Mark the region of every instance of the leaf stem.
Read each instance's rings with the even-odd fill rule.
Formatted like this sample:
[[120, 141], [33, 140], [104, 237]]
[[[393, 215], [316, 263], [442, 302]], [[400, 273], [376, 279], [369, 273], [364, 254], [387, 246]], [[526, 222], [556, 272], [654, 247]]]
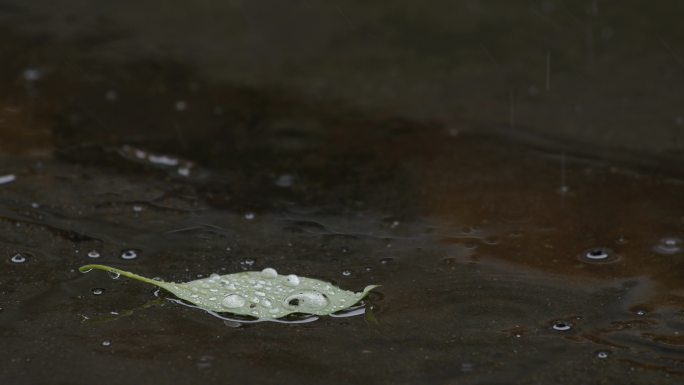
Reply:
[[136, 280], [154, 285], [160, 287], [165, 288], [167, 283], [162, 281], [158, 281], [141, 276], [133, 273], [112, 267], [104, 265], [96, 264], [90, 264], [79, 267], [79, 272], [85, 273], [93, 269], [106, 271], [119, 274], [126, 277]]

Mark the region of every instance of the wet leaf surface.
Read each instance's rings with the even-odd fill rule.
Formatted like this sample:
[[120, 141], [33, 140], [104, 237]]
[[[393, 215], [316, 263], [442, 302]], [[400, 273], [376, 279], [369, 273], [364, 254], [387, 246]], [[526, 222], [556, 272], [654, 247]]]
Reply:
[[202, 309], [217, 312], [228, 312], [233, 314], [253, 316], [259, 319], [272, 319], [279, 318], [295, 313], [326, 315], [350, 308], [364, 297], [378, 285], [367, 286], [362, 292], [356, 293], [338, 288], [326, 282], [292, 274], [284, 276], [278, 274], [273, 268], [266, 268], [260, 272], [243, 272], [223, 275], [213, 274], [208, 278], [200, 279], [184, 283], [176, 283], [153, 280], [130, 272], [99, 264], [90, 264], [78, 268], [82, 273], [95, 269], [106, 271], [158, 286], [174, 294], [179, 298], [194, 304]]

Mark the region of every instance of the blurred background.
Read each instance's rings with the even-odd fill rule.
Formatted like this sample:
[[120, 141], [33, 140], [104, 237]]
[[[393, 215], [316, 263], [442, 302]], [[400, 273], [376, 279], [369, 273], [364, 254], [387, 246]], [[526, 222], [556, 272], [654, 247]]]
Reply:
[[[192, 3], [160, 1], [3, 1], [0, 10], [2, 32], [3, 150], [45, 150], [87, 128], [88, 135], [120, 135], [119, 140], [135, 139], [133, 131], [165, 136], [171, 123], [187, 126], [187, 121], [206, 118], [216, 104], [232, 119], [237, 113], [261, 115], [265, 109], [279, 119], [289, 119], [273, 104], [288, 102], [301, 109], [314, 103], [337, 115], [364, 114], [438, 124], [455, 131], [502, 131], [508, 134], [550, 138], [669, 156], [681, 155], [684, 129], [682, 29], [677, 27], [684, 7], [679, 1], [664, 1], [648, 7], [637, 1], [432, 1], [428, 3], [367, 1], [223, 1], [199, 0]], [[227, 102], [225, 95], [245, 92], [266, 102], [240, 100]], [[206, 125], [195, 124], [195, 135], [211, 135]], [[180, 100], [188, 104], [180, 115], [173, 106]], [[57, 125], [55, 115], [63, 116], [66, 121]], [[28, 115], [37, 121], [27, 125]]]

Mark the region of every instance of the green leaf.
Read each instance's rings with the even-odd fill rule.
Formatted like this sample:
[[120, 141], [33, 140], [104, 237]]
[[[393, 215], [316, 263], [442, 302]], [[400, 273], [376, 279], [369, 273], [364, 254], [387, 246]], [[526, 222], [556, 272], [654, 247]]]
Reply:
[[194, 304], [203, 309], [216, 312], [225, 312], [256, 317], [260, 319], [272, 319], [279, 318], [295, 313], [326, 315], [349, 308], [365, 297], [376, 285], [367, 286], [362, 292], [356, 293], [338, 288], [324, 281], [293, 275], [280, 275], [273, 269], [267, 268], [260, 272], [245, 272], [223, 275], [213, 274], [209, 277], [184, 283], [175, 283], [154, 280], [112, 267], [96, 264], [81, 266], [78, 271], [85, 272], [95, 269], [103, 270], [157, 286], [170, 292], [179, 298]]

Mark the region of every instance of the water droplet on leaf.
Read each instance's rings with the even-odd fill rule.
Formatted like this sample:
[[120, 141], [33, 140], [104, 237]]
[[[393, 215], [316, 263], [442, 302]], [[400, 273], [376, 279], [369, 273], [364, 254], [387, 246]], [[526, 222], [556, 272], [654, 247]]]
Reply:
[[244, 298], [239, 295], [235, 294], [231, 294], [227, 296], [222, 300], [222, 306], [223, 306], [230, 309], [237, 308], [244, 306], [246, 302]]
[[272, 268], [264, 268], [261, 273], [264, 277], [269, 278], [276, 278], [278, 275], [276, 270]]

